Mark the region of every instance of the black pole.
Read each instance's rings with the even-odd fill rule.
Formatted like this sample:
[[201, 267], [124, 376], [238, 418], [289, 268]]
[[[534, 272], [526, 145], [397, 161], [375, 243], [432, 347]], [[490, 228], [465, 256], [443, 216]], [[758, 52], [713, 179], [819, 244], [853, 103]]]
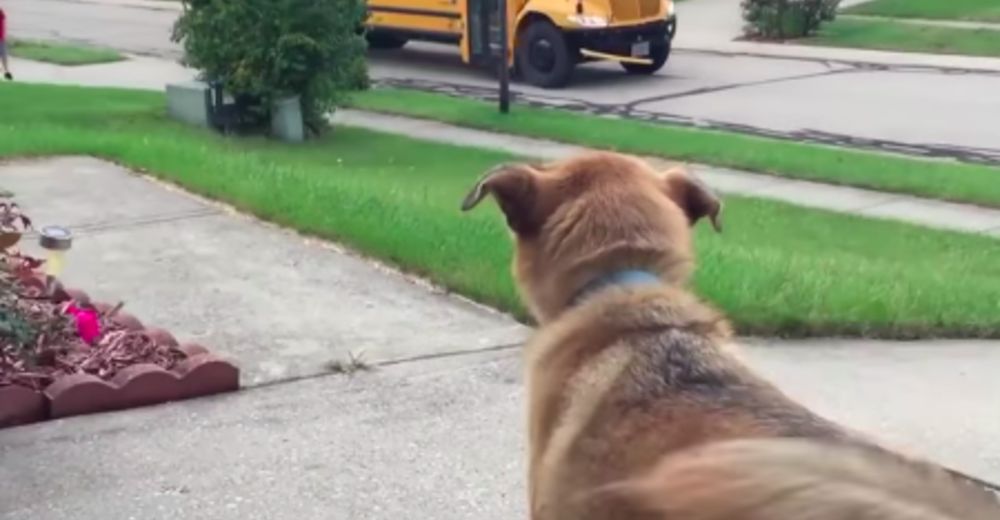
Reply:
[[499, 12], [500, 43], [499, 72], [499, 111], [504, 114], [508, 113], [510, 102], [508, 57], [509, 53], [508, 30], [508, 21], [507, 0], [497, 0]]

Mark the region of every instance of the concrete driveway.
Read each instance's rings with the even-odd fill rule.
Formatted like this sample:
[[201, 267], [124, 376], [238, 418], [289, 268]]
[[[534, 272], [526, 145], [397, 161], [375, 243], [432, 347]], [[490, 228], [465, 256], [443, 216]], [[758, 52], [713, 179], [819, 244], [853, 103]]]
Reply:
[[[352, 377], [332, 376], [259, 388], [227, 396], [145, 409], [65, 420], [0, 432], [0, 516], [6, 520], [150, 519], [231, 520], [369, 520], [412, 518], [506, 520], [525, 517], [524, 432], [520, 353], [515, 349], [506, 352], [476, 353], [399, 364]], [[994, 442], [1000, 430], [995, 404], [1000, 396], [994, 368], [1000, 361], [997, 345], [968, 343], [914, 345], [817, 343], [794, 345], [755, 345], [750, 351], [752, 363], [795, 396], [829, 416], [904, 448], [988, 478], [1000, 479], [1000, 455]]]

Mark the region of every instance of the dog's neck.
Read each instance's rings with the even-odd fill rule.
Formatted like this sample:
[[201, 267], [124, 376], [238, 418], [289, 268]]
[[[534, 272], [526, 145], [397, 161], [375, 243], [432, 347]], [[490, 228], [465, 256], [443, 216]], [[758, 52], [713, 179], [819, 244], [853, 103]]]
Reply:
[[614, 287], [628, 287], [658, 285], [662, 284], [661, 278], [651, 271], [640, 269], [620, 269], [607, 273], [592, 280], [584, 285], [571, 299], [569, 303], [569, 307], [575, 307], [587, 299], [607, 288]]

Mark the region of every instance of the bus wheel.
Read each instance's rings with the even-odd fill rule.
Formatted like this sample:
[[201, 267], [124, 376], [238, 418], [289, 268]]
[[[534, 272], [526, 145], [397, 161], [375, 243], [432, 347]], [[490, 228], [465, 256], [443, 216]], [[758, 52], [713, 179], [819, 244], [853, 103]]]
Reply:
[[515, 53], [518, 74], [529, 84], [544, 88], [560, 88], [568, 83], [576, 62], [564, 34], [548, 21], [536, 21], [531, 23], [518, 35]]
[[365, 35], [370, 48], [375, 49], [397, 49], [401, 48], [407, 43], [407, 39], [390, 33], [378, 32], [369, 32]]
[[668, 59], [670, 52], [670, 42], [660, 42], [651, 46], [649, 58], [653, 61], [651, 64], [628, 63], [622, 62], [621, 64], [627, 73], [635, 75], [651, 75], [658, 71], [664, 66]]

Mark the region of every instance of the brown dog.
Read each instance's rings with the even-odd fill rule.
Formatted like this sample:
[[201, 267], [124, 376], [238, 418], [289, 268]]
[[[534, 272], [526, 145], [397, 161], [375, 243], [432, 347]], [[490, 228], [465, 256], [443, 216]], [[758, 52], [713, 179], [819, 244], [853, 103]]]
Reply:
[[706, 442], [745, 438], [802, 437], [845, 443], [863, 443], [844, 429], [810, 412], [749, 370], [727, 348], [731, 330], [724, 317], [684, 289], [694, 265], [691, 227], [705, 216], [721, 231], [721, 203], [710, 191], [679, 170], [658, 173], [637, 158], [608, 153], [594, 153], [550, 165], [507, 164], [490, 171], [466, 197], [462, 210], [469, 210], [490, 194], [496, 199], [517, 242], [513, 271], [523, 298], [542, 327], [527, 347], [530, 509], [533, 520], [572, 520], [652, 518], [641, 501], [621, 499], [596, 491], [646, 475], [663, 457]]

